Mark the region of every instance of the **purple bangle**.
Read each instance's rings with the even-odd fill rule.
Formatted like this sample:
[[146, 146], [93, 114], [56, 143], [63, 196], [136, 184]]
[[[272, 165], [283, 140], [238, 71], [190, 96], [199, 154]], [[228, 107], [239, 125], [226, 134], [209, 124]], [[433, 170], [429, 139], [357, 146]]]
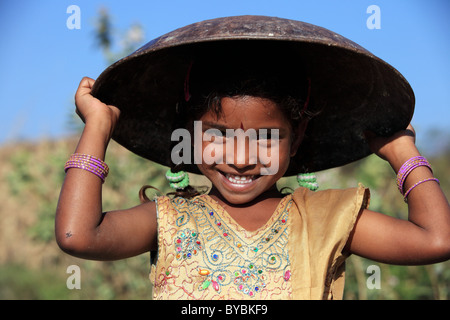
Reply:
[[65, 169], [66, 173], [68, 169], [73, 168], [83, 169], [84, 170], [94, 174], [98, 176], [102, 181], [102, 183], [104, 183], [106, 176], [105, 178], [104, 174], [103, 174], [91, 169], [92, 168], [82, 165], [78, 165], [72, 164], [74, 165], [69, 165], [65, 167]]
[[407, 198], [409, 194], [414, 188], [423, 183], [429, 181], [435, 181], [439, 184], [440, 184], [439, 180], [436, 178], [427, 178], [429, 179], [425, 179], [418, 182], [409, 188], [404, 195], [404, 200], [407, 204]]
[[397, 177], [397, 185], [399, 190], [402, 195], [404, 195], [404, 183], [407, 177], [412, 171], [418, 167], [422, 166], [426, 166], [427, 167], [432, 171], [432, 169], [430, 165], [427, 160], [423, 157], [422, 156], [418, 156], [410, 159], [405, 162], [402, 166], [398, 172]]
[[97, 176], [104, 182], [109, 172], [109, 168], [106, 163], [99, 159], [89, 155], [79, 154], [73, 154], [66, 163], [64, 167], [65, 172], [71, 168], [76, 168], [80, 169], [85, 170]]
[[72, 155], [69, 160], [77, 160], [86, 161], [91, 163], [93, 162], [94, 163], [102, 170], [107, 174], [109, 172], [109, 168], [105, 162], [93, 156], [84, 154], [83, 154], [76, 153]]

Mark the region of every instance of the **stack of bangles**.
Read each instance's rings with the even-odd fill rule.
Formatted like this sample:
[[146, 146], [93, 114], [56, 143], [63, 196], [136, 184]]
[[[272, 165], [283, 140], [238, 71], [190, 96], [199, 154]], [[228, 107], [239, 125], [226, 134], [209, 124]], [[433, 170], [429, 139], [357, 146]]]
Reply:
[[439, 184], [439, 180], [436, 178], [428, 178], [420, 181], [411, 186], [405, 193], [404, 190], [404, 183], [408, 175], [415, 169], [421, 166], [425, 166], [429, 168], [433, 172], [429, 163], [424, 157], [420, 156], [416, 156], [406, 161], [402, 166], [398, 172], [397, 177], [397, 185], [400, 192], [403, 196], [405, 202], [407, 202], [407, 198], [409, 194], [414, 188], [423, 183], [429, 181], [435, 181]]
[[109, 172], [109, 168], [106, 163], [99, 159], [90, 155], [75, 153], [69, 159], [66, 163], [64, 169], [66, 173], [69, 168], [76, 168], [85, 170], [96, 175], [101, 179], [103, 184]]

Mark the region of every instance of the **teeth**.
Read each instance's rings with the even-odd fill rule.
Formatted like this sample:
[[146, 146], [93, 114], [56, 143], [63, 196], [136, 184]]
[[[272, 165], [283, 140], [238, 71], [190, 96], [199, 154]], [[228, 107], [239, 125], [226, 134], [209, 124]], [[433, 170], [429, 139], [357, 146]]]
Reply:
[[236, 175], [226, 174], [226, 178], [232, 183], [237, 184], [247, 184], [252, 182], [254, 177], [253, 175], [251, 176], [240, 176]]

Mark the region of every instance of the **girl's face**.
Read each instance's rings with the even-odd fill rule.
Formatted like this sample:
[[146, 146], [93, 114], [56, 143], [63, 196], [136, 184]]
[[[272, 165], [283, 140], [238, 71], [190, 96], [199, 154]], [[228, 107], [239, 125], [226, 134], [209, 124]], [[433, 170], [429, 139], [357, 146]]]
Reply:
[[[202, 155], [196, 154], [197, 158], [201, 155], [202, 163], [198, 164], [199, 170], [213, 183], [213, 192], [219, 192], [229, 203], [236, 204], [248, 203], [264, 192], [276, 190], [275, 184], [284, 174], [288, 168], [291, 157], [295, 154], [303, 136], [306, 125], [301, 125], [302, 129], [298, 130], [294, 133], [288, 120], [275, 103], [267, 99], [248, 96], [236, 98], [223, 98], [221, 102], [221, 113], [218, 117], [213, 111], [209, 111], [200, 118], [203, 136], [200, 148], [195, 148], [197, 153], [201, 151]], [[241, 133], [245, 140], [239, 144], [236, 133]], [[260, 133], [273, 133], [268, 136]], [[212, 157], [216, 161], [211, 161]], [[278, 138], [276, 134], [278, 129]], [[247, 136], [243, 135], [243, 131]]]

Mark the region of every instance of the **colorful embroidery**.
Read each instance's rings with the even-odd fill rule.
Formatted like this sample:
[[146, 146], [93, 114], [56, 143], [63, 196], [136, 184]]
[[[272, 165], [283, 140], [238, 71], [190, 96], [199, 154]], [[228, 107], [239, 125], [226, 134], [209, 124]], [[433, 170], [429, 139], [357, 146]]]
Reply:
[[195, 230], [186, 229], [185, 230], [178, 232], [177, 236], [174, 242], [176, 254], [176, 259], [190, 259], [193, 255], [197, 255], [198, 251], [202, 249], [201, 242], [198, 237], [199, 235]]
[[[206, 195], [189, 200], [178, 198], [170, 201], [176, 211], [172, 225], [164, 226], [172, 235], [172, 254], [169, 249], [166, 253], [166, 267], [159, 270], [171, 270], [171, 287], [165, 277], [163, 283], [155, 284], [159, 289], [176, 291], [180, 289], [190, 297], [204, 299], [218, 295], [217, 298], [238, 298], [240, 294], [250, 298], [266, 298], [270, 295], [289, 296], [290, 292], [290, 263], [287, 247], [288, 237], [287, 224], [291, 202], [290, 197], [282, 199], [276, 211], [266, 225], [256, 231], [251, 232], [244, 229], [237, 224], [220, 205]], [[176, 257], [168, 266], [171, 254]], [[164, 257], [159, 257], [159, 262], [164, 261]]]

